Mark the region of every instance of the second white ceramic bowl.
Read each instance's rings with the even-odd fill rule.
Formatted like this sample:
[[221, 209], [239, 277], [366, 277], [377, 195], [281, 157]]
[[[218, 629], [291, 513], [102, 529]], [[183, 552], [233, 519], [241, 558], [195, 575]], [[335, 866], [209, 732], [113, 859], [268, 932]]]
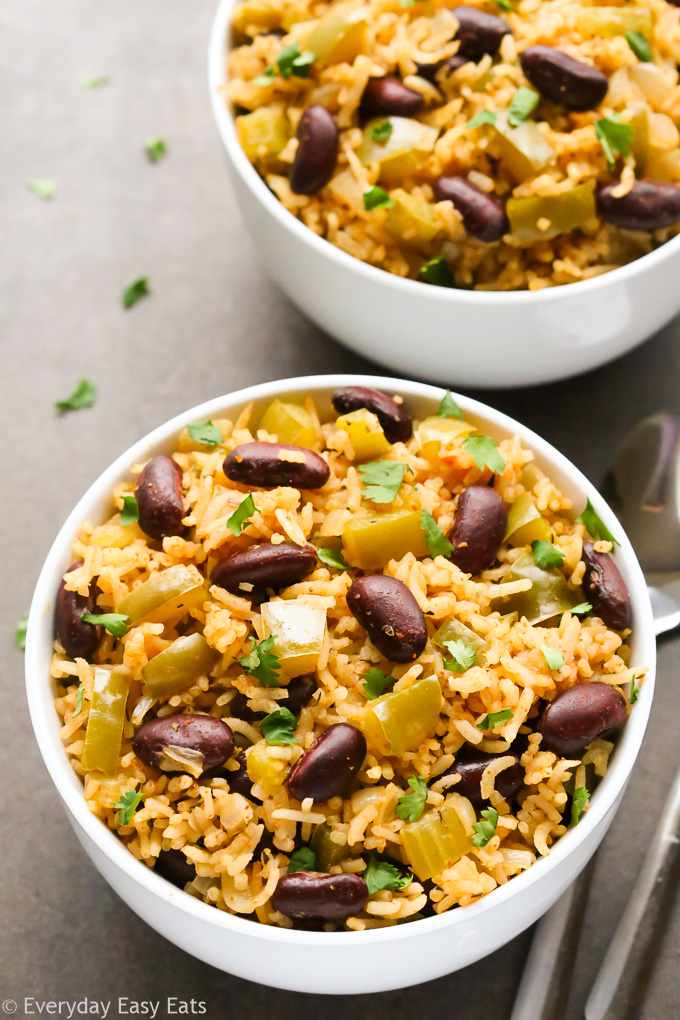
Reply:
[[607, 773], [579, 824], [558, 842], [547, 857], [473, 905], [404, 925], [362, 932], [319, 933], [275, 928], [217, 910], [181, 891], [139, 862], [113, 833], [86, 808], [81, 782], [72, 770], [59, 737], [60, 722], [53, 704], [54, 691], [50, 682], [54, 599], [62, 574], [72, 560], [71, 545], [83, 520], [101, 521], [111, 513], [111, 489], [128, 476], [131, 464], [174, 449], [179, 432], [191, 422], [236, 415], [247, 401], [255, 400], [257, 414], [277, 395], [292, 400], [311, 393], [324, 417], [332, 416], [331, 394], [336, 387], [350, 385], [372, 386], [402, 395], [415, 418], [434, 413], [443, 392], [428, 385], [387, 378], [344, 376], [319, 376], [267, 383], [209, 401], [165, 423], [130, 448], [101, 475], [76, 506], [56, 538], [39, 577], [30, 612], [26, 648], [26, 683], [32, 722], [40, 750], [80, 843], [109, 884], [142, 919], [172, 942], [211, 965], [249, 980], [296, 991], [340, 994], [384, 991], [427, 981], [466, 966], [497, 949], [537, 920], [567, 888], [599, 845], [615, 813], [636, 758], [645, 729], [652, 701], [656, 647], [647, 589], [638, 562], [613, 513], [582, 474], [546, 442], [511, 419], [469, 398], [457, 397], [467, 419], [496, 439], [519, 432], [539, 463], [580, 509], [588, 497], [606, 526], [622, 538], [615, 557], [631, 594], [634, 625], [632, 661], [650, 666], [650, 672], [619, 741]]

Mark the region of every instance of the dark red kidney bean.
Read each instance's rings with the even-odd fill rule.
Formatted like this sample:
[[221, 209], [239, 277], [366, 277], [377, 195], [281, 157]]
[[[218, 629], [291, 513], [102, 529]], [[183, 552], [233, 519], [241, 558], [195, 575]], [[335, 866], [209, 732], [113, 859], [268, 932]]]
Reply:
[[200, 751], [203, 755], [203, 771], [223, 764], [232, 754], [234, 747], [233, 733], [226, 723], [211, 716], [191, 714], [183, 714], [155, 718], [144, 724], [137, 732], [131, 744], [135, 753], [146, 765], [157, 766], [162, 761], [165, 747], [169, 745]]
[[345, 793], [353, 777], [362, 766], [367, 750], [366, 738], [359, 729], [347, 723], [338, 723], [328, 727], [299, 758], [291, 770], [287, 782], [290, 793], [300, 801], [311, 797], [314, 802], [320, 802]]
[[271, 901], [275, 909], [286, 916], [295, 919], [321, 918], [326, 921], [343, 921], [362, 910], [368, 899], [368, 891], [365, 881], [358, 876], [351, 874], [328, 874], [302, 871], [280, 877]]
[[292, 191], [298, 194], [311, 195], [327, 184], [331, 178], [337, 161], [339, 141], [339, 130], [334, 118], [326, 108], [320, 105], [314, 105], [305, 109], [299, 121], [297, 132], [298, 146], [289, 175], [289, 183]]
[[469, 6], [454, 7], [452, 12], [459, 24], [459, 28], [454, 38], [460, 40], [460, 44], [458, 54], [477, 63], [486, 54], [495, 55], [499, 50], [503, 37], [512, 33], [509, 25], [503, 19]]
[[412, 117], [420, 112], [424, 104], [424, 99], [422, 95], [414, 90], [409, 88], [396, 78], [385, 77], [369, 79], [361, 98], [360, 107], [360, 115], [365, 118], [391, 115], [405, 117]]
[[444, 176], [435, 181], [433, 188], [436, 201], [451, 200], [455, 208], [461, 213], [465, 230], [472, 236], [484, 242], [498, 242], [509, 229], [509, 224], [503, 203], [496, 197], [487, 193], [465, 178]]
[[[315, 568], [317, 562], [316, 549], [310, 545], [301, 547], [292, 542], [283, 542], [277, 545], [267, 542], [261, 542], [253, 545], [221, 561], [213, 568], [211, 576], [213, 583], [244, 598], [251, 598], [267, 589], [279, 590], [302, 580]], [[253, 585], [253, 590], [245, 590], [239, 586], [243, 583]]]
[[[310, 700], [317, 687], [315, 680], [309, 677], [300, 676], [292, 679], [286, 688], [280, 688], [287, 691], [288, 697], [280, 702], [280, 706], [286, 708], [297, 716]], [[258, 721], [265, 717], [267, 713], [253, 710], [248, 706], [248, 698], [239, 691], [229, 703], [229, 715], [242, 720], [252, 722]]]
[[593, 109], [603, 100], [608, 90], [608, 79], [600, 70], [553, 47], [545, 45], [535, 45], [526, 49], [520, 58], [522, 69], [527, 78], [543, 96], [571, 110], [582, 111]]
[[412, 592], [401, 580], [385, 575], [371, 575], [357, 578], [350, 587], [346, 595], [348, 607], [355, 617], [366, 630], [372, 643], [390, 661], [401, 663], [411, 662], [423, 652], [427, 641], [427, 627], [425, 617]]
[[595, 611], [607, 626], [619, 631], [627, 629], [631, 623], [631, 604], [628, 589], [612, 557], [608, 554], [597, 552], [592, 543], [585, 542], [583, 546], [582, 558], [586, 566], [583, 582], [583, 586]]
[[450, 558], [462, 571], [474, 575], [478, 574], [493, 562], [504, 537], [507, 524], [507, 510], [503, 498], [493, 489], [483, 486], [470, 486], [459, 496], [449, 537], [454, 547]]
[[253, 783], [248, 774], [247, 769], [247, 761], [245, 751], [241, 751], [233, 758], [239, 767], [235, 770], [224, 769], [219, 773], [220, 777], [227, 780], [229, 788], [229, 792], [238, 793], [254, 803], [260, 804], [262, 802], [258, 798], [253, 795], [252, 790]]
[[595, 681], [574, 686], [556, 697], [546, 708], [541, 717], [539, 729], [543, 737], [542, 746], [561, 757], [573, 757], [578, 755], [594, 740], [613, 732], [622, 726], [626, 717], [626, 701], [622, 694], [609, 684]]
[[184, 514], [181, 484], [182, 480], [182, 472], [178, 464], [168, 456], [160, 455], [153, 458], [147, 463], [140, 476], [136, 487], [135, 494], [139, 510], [139, 527], [150, 537], [159, 541], [167, 536], [180, 535], [183, 531], [182, 519]]
[[417, 63], [417, 71], [418, 75], [428, 81], [435, 83], [438, 73], [443, 67], [447, 68], [447, 75], [451, 74], [470, 61], [462, 55], [457, 53], [450, 57], [431, 63], [423, 64]]
[[[291, 486], [303, 489], [319, 489], [328, 481], [330, 473], [328, 465], [320, 455], [308, 449], [289, 444], [271, 443], [255, 441], [235, 447], [225, 459], [223, 469], [226, 476], [232, 481], [263, 488], [274, 488], [278, 486]], [[293, 460], [284, 459], [287, 453], [295, 453], [301, 459]]]
[[[100, 591], [95, 583], [91, 584], [87, 596], [82, 596], [74, 591], [67, 591], [62, 577], [55, 600], [54, 625], [56, 636], [70, 658], [83, 658], [90, 661], [101, 639], [102, 627], [81, 620], [84, 613], [97, 613], [97, 598]], [[84, 561], [77, 561], [68, 568], [68, 573], [82, 566]]]
[[[468, 799], [477, 807], [485, 803], [481, 795], [480, 783], [486, 767], [500, 756], [484, 752], [469, 745], [464, 745], [457, 753], [455, 763], [441, 775], [459, 775], [460, 779], [453, 789]], [[503, 755], [513, 755], [515, 763], [498, 774], [495, 778], [495, 790], [508, 801], [521, 789], [524, 783], [525, 771], [520, 762], [522, 751], [512, 747]]]
[[389, 442], [406, 442], [412, 435], [413, 430], [411, 417], [402, 404], [397, 403], [394, 399], [383, 392], [366, 387], [356, 386], [337, 388], [332, 395], [332, 404], [338, 414], [346, 414], [361, 409], [365, 409], [375, 414]]
[[182, 889], [196, 877], [196, 870], [194, 865], [190, 863], [184, 853], [180, 850], [171, 849], [167, 851], [161, 851], [156, 861], [155, 868], [156, 872], [176, 886]]
[[671, 226], [680, 221], [680, 188], [676, 183], [641, 180], [635, 182], [628, 194], [616, 198], [613, 192], [620, 184], [619, 180], [600, 190], [597, 196], [597, 206], [599, 215], [606, 221], [622, 229], [651, 231]]

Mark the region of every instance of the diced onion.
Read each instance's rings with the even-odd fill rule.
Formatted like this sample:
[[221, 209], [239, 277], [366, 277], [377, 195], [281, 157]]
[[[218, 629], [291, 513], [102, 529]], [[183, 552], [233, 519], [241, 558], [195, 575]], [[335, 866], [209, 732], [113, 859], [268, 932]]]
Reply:
[[640, 62], [631, 67], [629, 71], [630, 77], [640, 89], [645, 97], [652, 105], [659, 107], [663, 104], [672, 91], [677, 81], [677, 72], [670, 68], [662, 68], [655, 64], [647, 62]]

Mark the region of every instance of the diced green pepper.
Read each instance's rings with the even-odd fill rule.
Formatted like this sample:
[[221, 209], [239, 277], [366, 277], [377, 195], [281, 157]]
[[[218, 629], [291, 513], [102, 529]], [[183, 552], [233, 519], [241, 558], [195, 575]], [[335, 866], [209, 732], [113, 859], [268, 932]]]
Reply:
[[[388, 186], [397, 186], [414, 173], [424, 164], [431, 154], [439, 131], [414, 119], [392, 116], [387, 118], [378, 118], [368, 122], [364, 129], [363, 141], [358, 151], [359, 160], [366, 165], [377, 162], [380, 166], [379, 181]], [[389, 120], [392, 130], [386, 142], [375, 141], [372, 134], [373, 128], [384, 123], [385, 119]]]
[[316, 608], [296, 599], [271, 601], [260, 606], [266, 638], [273, 635], [275, 639], [272, 652], [278, 656], [282, 670], [289, 676], [293, 677], [314, 671], [317, 667], [318, 659], [324, 645], [326, 630], [326, 613], [324, 609]]
[[390, 448], [390, 444], [385, 435], [376, 415], [364, 408], [340, 416], [337, 420], [337, 427], [348, 434], [356, 462], [360, 463], [381, 458]]
[[475, 652], [475, 665], [480, 665], [483, 661], [483, 654], [489, 646], [487, 641], [460, 621], [452, 617], [443, 623], [436, 632], [433, 639], [434, 643], [442, 648], [446, 647], [445, 642], [461, 640], [467, 648], [472, 648]]
[[291, 136], [290, 127], [281, 104], [263, 106], [250, 113], [237, 116], [235, 121], [238, 139], [248, 158], [253, 162], [277, 156], [283, 149]]
[[347, 557], [353, 564], [363, 569], [383, 568], [391, 559], [400, 559], [407, 553], [411, 551], [416, 558], [427, 556], [427, 548], [425, 535], [420, 522], [420, 512], [402, 509], [389, 513], [370, 515], [357, 515], [345, 526], [342, 536], [343, 546]]
[[350, 848], [346, 845], [341, 845], [333, 841], [330, 837], [332, 831], [329, 826], [320, 824], [316, 828], [309, 844], [316, 857], [316, 870], [322, 872], [328, 872], [331, 866], [338, 865], [350, 855]]
[[434, 735], [440, 715], [443, 699], [439, 681], [432, 677], [421, 681], [402, 691], [389, 693], [373, 700], [365, 718], [365, 731], [370, 742], [382, 753], [388, 755], [400, 755], [409, 750], [416, 750], [425, 739]]
[[461, 859], [472, 847], [472, 837], [465, 822], [447, 800], [440, 811], [429, 810], [421, 818], [404, 826], [401, 832], [402, 842], [411, 867], [421, 882], [438, 875]]
[[251, 746], [247, 752], [246, 761], [246, 770], [251, 781], [260, 785], [267, 794], [273, 795], [284, 782], [287, 774], [288, 764], [285, 760], [276, 756], [276, 749], [267, 744], [264, 739]]
[[424, 199], [398, 188], [390, 194], [394, 204], [389, 208], [383, 224], [386, 230], [396, 238], [406, 244], [416, 248], [424, 248], [429, 244], [439, 231], [434, 205]]
[[83, 752], [82, 765], [88, 771], [101, 771], [109, 775], [115, 775], [120, 769], [120, 753], [128, 692], [127, 676], [121, 669], [96, 666], [94, 672], [94, 682]]
[[628, 32], [635, 31], [640, 31], [650, 40], [653, 33], [653, 15], [650, 9], [643, 7], [627, 6], [583, 7], [576, 16], [576, 23], [578, 31], [585, 35], [593, 35], [605, 38], [624, 35]]
[[547, 571], [536, 566], [532, 552], [519, 557], [513, 566], [506, 580], [510, 581], [528, 579], [533, 583], [531, 589], [505, 598], [494, 600], [491, 607], [505, 615], [516, 612], [519, 618], [525, 617], [532, 624], [548, 620], [573, 608], [586, 600], [582, 589], [569, 589], [565, 576], [556, 570]]
[[312, 418], [308, 411], [295, 403], [285, 403], [276, 398], [267, 408], [260, 423], [260, 427], [277, 437], [279, 442], [305, 447], [311, 447], [316, 439], [316, 432]]
[[417, 436], [422, 454], [427, 460], [436, 465], [441, 452], [441, 448], [445, 447], [456, 439], [476, 431], [476, 426], [454, 417], [446, 418], [434, 416], [424, 419], [418, 427]]
[[507, 167], [516, 182], [520, 183], [536, 175], [549, 164], [555, 155], [553, 150], [534, 121], [528, 119], [514, 128], [509, 125], [505, 111], [499, 111], [496, 116], [494, 127], [496, 140], [502, 161]]
[[530, 493], [526, 492], [519, 496], [508, 512], [508, 521], [504, 541], [509, 541], [512, 546], [519, 547], [529, 545], [534, 541], [550, 541], [551, 530], [548, 523], [542, 516], [532, 500]]
[[201, 607], [208, 597], [203, 577], [194, 566], [177, 565], [152, 574], [149, 579], [136, 588], [123, 598], [117, 608], [117, 612], [128, 616], [128, 626], [131, 627], [142, 621], [166, 623], [171, 620], [178, 620], [187, 615], [191, 609]]
[[330, 64], [352, 63], [357, 56], [363, 52], [366, 44], [366, 9], [353, 2], [337, 4], [322, 18], [318, 21], [307, 39], [307, 48], [315, 54], [315, 66], [323, 68]]
[[151, 659], [142, 670], [142, 676], [153, 698], [168, 697], [185, 689], [195, 682], [199, 677], [207, 675], [220, 654], [210, 647], [202, 634], [196, 633], [191, 635], [180, 637], [165, 649]]
[[513, 237], [518, 244], [532, 244], [538, 241], [552, 238], [575, 229], [591, 221], [596, 215], [596, 210], [593, 186], [589, 183], [583, 183], [567, 191], [552, 195], [523, 198], [511, 198], [507, 203], [507, 212]]

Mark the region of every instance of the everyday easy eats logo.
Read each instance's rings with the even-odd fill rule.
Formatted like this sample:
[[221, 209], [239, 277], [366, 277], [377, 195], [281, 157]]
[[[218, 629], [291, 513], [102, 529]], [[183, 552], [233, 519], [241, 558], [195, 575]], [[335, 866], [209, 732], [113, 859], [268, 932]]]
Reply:
[[85, 998], [69, 1000], [42, 1000], [29, 996], [18, 1002], [9, 998], [2, 1003], [2, 1012], [7, 1015], [26, 1016], [56, 1016], [71, 1020], [80, 1016], [105, 1017], [119, 1017], [136, 1016], [162, 1020], [166, 1017], [181, 1016], [200, 1016], [207, 1014], [207, 1007], [204, 1001], [192, 999], [186, 1000], [171, 996], [161, 1000], [135, 1000], [123, 995], [113, 1000], [100, 1000]]

